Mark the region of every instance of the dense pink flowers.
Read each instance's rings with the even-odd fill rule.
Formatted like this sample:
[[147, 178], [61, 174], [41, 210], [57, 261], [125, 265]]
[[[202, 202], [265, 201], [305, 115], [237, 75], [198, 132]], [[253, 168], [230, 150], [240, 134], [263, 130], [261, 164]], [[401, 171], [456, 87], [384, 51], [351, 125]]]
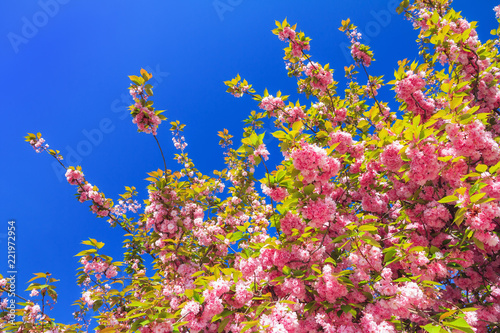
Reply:
[[303, 142], [300, 149], [295, 149], [291, 155], [293, 160], [293, 164], [296, 169], [301, 171], [305, 181], [309, 183], [315, 181], [326, 182], [337, 174], [341, 167], [340, 162], [336, 159], [327, 155], [325, 150], [315, 145], [310, 145]]
[[[77, 197], [81, 202], [92, 201], [91, 209], [99, 215], [111, 214], [109, 219], [127, 231], [124, 278], [118, 275], [120, 265], [96, 250], [101, 246], [94, 240], [83, 242], [96, 248], [80, 254], [82, 266], [79, 281], [86, 288], [79, 302], [84, 309], [107, 304], [99, 309], [99, 325], [118, 331], [138, 331], [142, 333], [199, 332], [353, 333], [364, 332], [437, 331], [441, 329], [483, 333], [496, 329], [500, 315], [500, 175], [500, 110], [500, 72], [495, 41], [481, 44], [473, 25], [443, 7], [436, 12], [434, 1], [415, 2], [407, 9], [426, 44], [435, 46], [423, 50], [424, 56], [411, 64], [401, 60], [392, 84], [401, 107], [394, 113], [373, 89], [382, 89], [384, 81], [367, 73], [369, 84], [359, 85], [355, 65], [344, 68], [350, 82], [344, 98], [334, 92], [332, 71], [303, 54], [310, 40], [284, 23], [273, 31], [290, 45], [285, 50], [290, 75], [298, 78], [298, 90], [312, 99], [309, 107], [298, 101], [284, 106], [288, 96], [274, 97], [265, 90], [263, 99], [240, 76], [226, 83], [235, 96], [248, 92], [265, 112], [253, 114], [239, 148], [232, 148], [227, 131], [221, 132], [227, 169], [205, 176], [183, 150], [185, 142], [178, 123], [173, 123], [174, 146], [181, 150], [175, 157], [181, 164], [180, 171], [161, 170], [150, 172], [146, 209], [137, 220], [124, 214], [129, 210], [138, 213], [139, 205], [132, 198], [135, 188], [128, 188], [116, 206], [96, 187], [86, 181], [80, 168], [69, 168], [66, 174], [69, 183], [77, 186]], [[367, 67], [373, 59], [368, 47], [359, 43], [357, 28], [347, 20], [341, 26], [352, 42], [351, 52], [358, 66]], [[268, 162], [270, 141], [258, 133], [267, 115], [275, 125], [283, 160], [277, 167]], [[149, 118], [148, 85], [139, 85], [148, 73], [142, 73], [131, 93], [137, 103], [132, 116]], [[42, 320], [39, 308], [31, 303], [25, 310], [25, 321], [32, 323]], [[141, 118], [144, 129], [153, 132], [156, 125]], [[152, 259], [152, 274], [146, 274], [144, 258]], [[45, 289], [31, 285], [33, 297]], [[117, 282], [124, 282], [124, 291], [113, 288]], [[27, 141], [34, 146], [37, 136], [30, 134]], [[441, 68], [436, 61], [450, 64]], [[265, 173], [257, 166], [265, 163]], [[227, 184], [227, 192], [218, 197]]]
[[348, 150], [354, 143], [352, 136], [350, 133], [341, 131], [337, 131], [335, 132], [331, 132], [329, 135], [330, 139], [331, 139], [329, 143], [331, 145], [338, 144], [335, 148], [335, 150], [339, 152], [341, 154], [343, 154], [348, 151]]
[[318, 228], [324, 228], [328, 222], [332, 222], [336, 211], [336, 206], [334, 201], [330, 198], [326, 198], [323, 200], [309, 201], [307, 205], [302, 208], [302, 216], [305, 218], [310, 220], [309, 225]]
[[291, 39], [291, 40], [295, 39], [296, 34], [294, 30], [289, 27], [285, 27], [278, 35], [279, 39], [283, 41], [287, 39]]
[[260, 108], [271, 112], [284, 107], [284, 103], [282, 99], [279, 97], [274, 97], [271, 95], [268, 96], [263, 98], [259, 106]]
[[322, 92], [326, 90], [329, 85], [333, 82], [333, 77], [332, 73], [328, 70], [323, 69], [318, 63], [309, 62], [305, 69], [305, 74], [311, 78], [310, 86], [314, 89], [318, 89]]
[[347, 289], [345, 286], [338, 282], [337, 278], [332, 275], [333, 271], [331, 265], [325, 265], [323, 269], [323, 276], [318, 281], [316, 288], [318, 295], [327, 301], [331, 303], [335, 303], [335, 301], [339, 298], [347, 295]]
[[416, 115], [422, 115], [426, 120], [435, 111], [435, 101], [431, 98], [426, 98], [422, 90], [425, 87], [426, 83], [424, 79], [425, 75], [425, 72], [421, 72], [417, 75], [411, 71], [408, 71], [405, 78], [396, 83], [396, 89], [397, 97], [405, 102], [409, 111], [413, 112]]
[[292, 126], [294, 122], [300, 121], [305, 118], [305, 114], [301, 107], [297, 106], [295, 107], [286, 107], [281, 114], [280, 112], [278, 118], [279, 119], [283, 121], [285, 121]]
[[295, 40], [291, 42], [292, 49], [291, 51], [291, 55], [294, 57], [301, 58], [303, 54], [303, 51], [307, 51], [310, 50], [310, 45], [308, 41], [296, 40]]
[[254, 156], [258, 156], [262, 158], [264, 160], [268, 160], [269, 158], [269, 153], [267, 149], [265, 144], [260, 144], [254, 152]]
[[438, 160], [438, 157], [436, 153], [436, 147], [432, 144], [426, 144], [422, 147], [415, 147], [407, 149], [406, 154], [410, 160], [410, 168], [409, 177], [415, 182], [419, 185], [424, 185], [427, 181], [431, 181], [436, 179], [441, 169], [441, 164]]
[[294, 214], [290, 212], [288, 212], [281, 220], [281, 229], [286, 235], [290, 236], [293, 234], [293, 230], [296, 229], [299, 235], [302, 233], [305, 227], [305, 223], [304, 222], [299, 216]]
[[72, 185], [79, 185], [84, 178], [83, 173], [79, 170], [72, 169], [68, 169], [65, 174], [67, 181]]
[[151, 133], [156, 136], [158, 126], [161, 122], [161, 120], [155, 112], [147, 107], [143, 107], [141, 104], [136, 102], [134, 108], [138, 111], [134, 118], [133, 117], [132, 123], [137, 124], [139, 132]]
[[365, 65], [366, 67], [370, 66], [372, 60], [370, 56], [366, 51], [362, 50], [361, 44], [358, 42], [356, 42], [352, 45], [351, 50], [351, 54], [354, 60], [359, 61]]
[[396, 172], [400, 169], [403, 164], [403, 162], [399, 154], [400, 150], [404, 147], [397, 141], [385, 147], [383, 152], [381, 153], [380, 160], [382, 164], [384, 164], [387, 169], [391, 171]]
[[117, 271], [117, 267], [108, 263], [100, 258], [95, 258], [89, 261], [85, 257], [81, 259], [81, 262], [84, 266], [84, 272], [87, 274], [95, 274], [96, 278], [99, 279], [104, 275], [108, 279], [116, 277], [118, 273]]
[[275, 202], [279, 202], [284, 200], [288, 194], [287, 190], [285, 188], [279, 187], [268, 187], [264, 184], [262, 184], [261, 187], [263, 191], [263, 193], [271, 197]]
[[473, 162], [482, 158], [487, 165], [492, 165], [496, 163], [500, 160], [500, 148], [497, 142], [493, 138], [491, 132], [486, 132], [483, 124], [479, 121], [475, 121], [462, 127], [457, 124], [453, 123], [446, 125], [446, 131], [451, 142], [454, 150], [452, 153], [472, 158]]
[[49, 148], [49, 145], [47, 144], [44, 145], [45, 141], [44, 139], [40, 137], [40, 138], [35, 141], [36, 140], [30, 140], [30, 142], [29, 142], [38, 154], [39, 153]]

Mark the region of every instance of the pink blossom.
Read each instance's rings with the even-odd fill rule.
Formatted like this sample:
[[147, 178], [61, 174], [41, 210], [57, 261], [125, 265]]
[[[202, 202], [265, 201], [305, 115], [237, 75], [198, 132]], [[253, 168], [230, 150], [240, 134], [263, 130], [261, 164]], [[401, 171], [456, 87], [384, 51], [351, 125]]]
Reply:
[[78, 185], [83, 179], [83, 174], [80, 170], [68, 169], [65, 174], [67, 181], [72, 185]]
[[294, 30], [289, 27], [284, 27], [282, 31], [278, 34], [279, 39], [283, 41], [289, 38], [290, 39], [292, 40], [295, 39], [296, 34]]
[[335, 149], [337, 151], [341, 154], [343, 154], [348, 151], [349, 147], [353, 145], [354, 142], [350, 133], [342, 131], [337, 131], [335, 132], [331, 132], [329, 135], [330, 139], [329, 144], [330, 145], [338, 144]]
[[302, 233], [305, 228], [305, 224], [303, 220], [297, 215], [294, 214], [290, 212], [286, 212], [288, 213], [281, 219], [281, 229], [286, 235], [291, 236], [293, 233], [293, 229], [297, 230], [299, 235]]
[[327, 89], [327, 88], [333, 81], [333, 76], [331, 71], [327, 71], [321, 67], [318, 63], [309, 62], [305, 69], [305, 74], [311, 78], [310, 84], [313, 89], [318, 89], [323, 92]]
[[266, 148], [265, 144], [260, 144], [254, 152], [254, 156], [259, 156], [263, 159], [267, 161], [269, 158], [269, 153], [267, 149]]
[[86, 304], [90, 307], [94, 304], [94, 300], [92, 298], [91, 300], [92, 293], [91, 291], [87, 291], [83, 293], [82, 298]]
[[332, 267], [329, 265], [325, 265], [323, 269], [323, 274], [322, 278], [318, 279], [318, 282], [316, 286], [316, 289], [319, 295], [326, 300], [331, 303], [335, 303], [335, 301], [339, 298], [347, 295], [347, 288], [343, 285], [339, 283], [336, 277], [332, 275]]
[[156, 115], [156, 113], [151, 109], [147, 107], [143, 107], [139, 102], [136, 102], [134, 107], [138, 113], [134, 117], [132, 121], [135, 124], [137, 124], [139, 132], [151, 133], [156, 136], [158, 126], [161, 122], [160, 117]]
[[261, 187], [263, 191], [263, 193], [271, 197], [271, 199], [275, 201], [276, 202], [280, 202], [284, 200], [288, 195], [288, 193], [286, 189], [278, 186], [269, 188], [265, 184], [261, 184]]
[[399, 152], [403, 147], [397, 140], [389, 145], [383, 148], [385, 149], [380, 156], [380, 160], [382, 164], [384, 164], [387, 169], [391, 171], [396, 172], [400, 169], [404, 162], [402, 160], [399, 154]]
[[354, 60], [359, 61], [365, 65], [366, 67], [370, 66], [372, 58], [364, 51], [362, 51], [360, 47], [362, 45], [358, 42], [356, 42], [352, 45], [351, 50], [351, 54]]
[[500, 17], [500, 5], [498, 5], [493, 8], [493, 9], [495, 13], [495, 16], [498, 20]]
[[279, 97], [274, 97], [271, 95], [268, 96], [263, 98], [259, 106], [262, 109], [273, 112], [272, 111], [283, 108], [284, 104], [283, 100]]
[[310, 220], [309, 224], [313, 227], [322, 228], [327, 222], [332, 222], [336, 211], [336, 205], [331, 198], [327, 198], [323, 199], [318, 199], [315, 201], [309, 201], [307, 205], [302, 208], [302, 216], [305, 218]]

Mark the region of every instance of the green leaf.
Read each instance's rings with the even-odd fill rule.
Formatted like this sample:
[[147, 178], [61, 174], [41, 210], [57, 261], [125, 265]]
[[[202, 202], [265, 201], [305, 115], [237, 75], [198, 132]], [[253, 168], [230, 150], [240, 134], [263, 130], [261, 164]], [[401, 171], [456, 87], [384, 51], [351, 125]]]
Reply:
[[432, 333], [439, 333], [441, 331], [441, 327], [436, 325], [428, 324], [429, 325], [422, 326], [420, 327], [426, 330], [427, 332]]
[[286, 133], [283, 131], [277, 131], [272, 133], [271, 133], [274, 137], [280, 140], [284, 140], [282, 139], [286, 138]]
[[377, 227], [373, 225], [366, 224], [359, 227], [360, 232], [361, 231], [377, 231], [378, 229]]
[[242, 333], [255, 326], [260, 322], [257, 320], [255, 321], [247, 322], [247, 323], [240, 332], [241, 333]]
[[490, 167], [489, 171], [491, 174], [495, 173], [499, 168], [500, 170], [500, 162], [498, 162], [498, 163]]
[[476, 166], [476, 171], [479, 171], [477, 172], [482, 173], [486, 171], [487, 169], [488, 171], [488, 166], [483, 164], [478, 164], [480, 165]]
[[451, 322], [443, 322], [443, 324], [449, 327], [454, 328], [467, 333], [474, 333], [474, 332], [468, 323], [463, 318], [459, 318]]
[[450, 109], [454, 109], [458, 107], [458, 106], [462, 104], [463, 98], [463, 96], [459, 97], [457, 97], [453, 98], [453, 99], [450, 103]]
[[442, 314], [441, 315], [439, 319], [439, 321], [441, 321], [449, 317], [455, 313], [457, 311], [455, 310], [451, 310], [449, 311], [448, 311]]
[[315, 188], [314, 184], [311, 184], [307, 185], [304, 189], [304, 194], [309, 195], [307, 194], [311, 194], [314, 190]]
[[144, 303], [137, 301], [133, 301], [129, 303], [128, 306], [135, 307], [145, 307], [150, 305], [150, 303], [144, 302]]
[[484, 245], [482, 242], [477, 239], [478, 238], [473, 237], [473, 240], [476, 246], [482, 250], [485, 250]]
[[470, 200], [473, 204], [474, 203], [478, 201], [484, 196], [487, 194], [485, 193], [478, 193], [476, 194], [471, 197], [470, 196]]
[[447, 196], [438, 201], [440, 203], [447, 203], [457, 201], [459, 198], [453, 195], [449, 195], [451, 196]]
[[218, 333], [221, 333], [225, 328], [231, 319], [231, 317], [228, 317], [224, 319], [220, 324], [218, 328]]
[[268, 308], [269, 304], [272, 304], [269, 302], [263, 302], [265, 303], [261, 303], [258, 307], [256, 311], [256, 315], [259, 316], [260, 316], [261, 313]]

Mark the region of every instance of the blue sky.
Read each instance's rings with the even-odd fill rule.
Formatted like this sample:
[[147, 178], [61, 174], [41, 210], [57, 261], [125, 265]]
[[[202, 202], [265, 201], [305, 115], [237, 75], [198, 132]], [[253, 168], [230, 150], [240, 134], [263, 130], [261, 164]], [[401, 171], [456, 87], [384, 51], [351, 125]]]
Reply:
[[[237, 99], [226, 93], [223, 82], [239, 74], [250, 82], [259, 94], [267, 87], [272, 94], [279, 90], [297, 100], [295, 80], [287, 77], [283, 59], [284, 43], [271, 33], [275, 20], [287, 19], [310, 37], [313, 60], [335, 68], [334, 79], [339, 81], [339, 93], [345, 86], [342, 69], [352, 62], [346, 55], [347, 38], [338, 30], [341, 20], [349, 17], [365, 34], [377, 60], [369, 69], [371, 75], [386, 75], [386, 81], [391, 80], [398, 60], [417, 58], [416, 33], [408, 22], [394, 12], [395, 0], [307, 1], [222, 0], [134, 1], [23, 0], [2, 2], [0, 6], [0, 49], [4, 59], [0, 64], [4, 85], [1, 93], [5, 118], [1, 138], [1, 163], [0, 274], [7, 272], [6, 233], [9, 219], [16, 219], [16, 250], [17, 290], [24, 290], [33, 272], [50, 272], [58, 280], [59, 302], [51, 313], [59, 321], [73, 323], [71, 303], [82, 295], [74, 280], [78, 263], [74, 255], [85, 247], [79, 243], [90, 237], [106, 243], [103, 252], [121, 260], [121, 230], [109, 228], [105, 220], [96, 218], [74, 198], [75, 188], [67, 183], [50, 156], [37, 154], [23, 139], [27, 132], [40, 132], [53, 149], [59, 149], [72, 165], [81, 165], [88, 180], [114, 200], [128, 186], [136, 186], [142, 199], [146, 197], [146, 173], [163, 166], [153, 136], [138, 133], [127, 112], [129, 75], [138, 74], [141, 67], [153, 72], [155, 107], [166, 110], [169, 121], [178, 120], [186, 125], [187, 150], [199, 169], [208, 174], [223, 167], [222, 149], [218, 145], [217, 131], [228, 128], [238, 141], [241, 136], [242, 120], [258, 106], [249, 98]], [[490, 37], [489, 31], [498, 27], [492, 9], [496, 2], [456, 0], [454, 7], [471, 21], [479, 21], [479, 36], [483, 42]], [[168, 166], [176, 168], [168, 123], [159, 128], [158, 137], [166, 151]], [[386, 101], [393, 99], [393, 92], [386, 88], [381, 97]], [[270, 138], [266, 143], [273, 153], [278, 142]], [[267, 124], [267, 133], [273, 129]], [[302, 103], [310, 103], [301, 97]]]

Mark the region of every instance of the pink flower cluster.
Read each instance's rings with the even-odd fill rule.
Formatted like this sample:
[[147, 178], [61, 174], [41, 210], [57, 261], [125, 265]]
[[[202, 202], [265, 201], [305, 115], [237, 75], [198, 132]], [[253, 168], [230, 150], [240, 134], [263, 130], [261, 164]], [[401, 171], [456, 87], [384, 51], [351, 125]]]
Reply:
[[324, 92], [333, 81], [333, 75], [331, 71], [326, 71], [322, 66], [317, 63], [309, 62], [305, 69], [305, 74], [311, 78], [310, 84], [313, 89], [318, 89], [323, 92]]
[[360, 191], [362, 198], [362, 207], [364, 211], [382, 214], [388, 211], [389, 198], [387, 194], [381, 194], [374, 191]]
[[285, 27], [278, 35], [279, 39], [283, 41], [287, 39], [294, 40], [296, 36], [296, 32], [292, 29], [289, 27]]
[[500, 19], [500, 5], [498, 5], [493, 8], [493, 9], [495, 13], [495, 17], [498, 19]]
[[293, 45], [291, 45], [292, 47], [291, 53], [293, 57], [301, 58], [303, 55], [303, 51], [307, 51], [310, 50], [310, 45], [308, 41], [304, 41], [296, 40], [290, 43]]
[[92, 307], [95, 301], [90, 297], [92, 297], [92, 293], [91, 291], [87, 291], [82, 293], [82, 300], [86, 303], [88, 307]]
[[180, 219], [178, 211], [175, 206], [175, 200], [177, 200], [177, 195], [175, 191], [166, 189], [162, 191], [149, 191], [149, 204], [145, 209], [145, 213], [147, 217], [146, 229], [150, 229], [154, 227], [154, 231], [168, 234], [174, 234], [178, 232], [178, 222]]
[[305, 118], [305, 114], [301, 107], [299, 106], [295, 106], [297, 107], [287, 107], [282, 111], [284, 112], [278, 112], [278, 119], [283, 122], [287, 122], [289, 125], [293, 125], [295, 122], [303, 120]]
[[263, 98], [259, 106], [260, 108], [265, 110], [271, 112], [271, 113], [276, 110], [281, 109], [284, 107], [284, 103], [282, 99], [279, 97], [274, 97], [270, 95]]
[[384, 151], [381, 153], [380, 160], [382, 164], [384, 164], [387, 169], [391, 171], [396, 172], [401, 168], [404, 162], [399, 154], [400, 150], [404, 147], [397, 141], [396, 141], [384, 147]]
[[269, 158], [269, 153], [267, 149], [265, 144], [260, 144], [254, 151], [253, 156], [258, 156], [262, 158], [264, 160], [268, 160]]
[[419, 147], [414, 147], [406, 149], [406, 154], [410, 160], [410, 170], [408, 174], [411, 180], [421, 186], [425, 184], [428, 181], [432, 181], [436, 179], [441, 171], [442, 165], [438, 160], [438, 156], [436, 152], [437, 148], [432, 144], [429, 143]]
[[299, 237], [303, 232], [305, 228], [305, 223], [300, 216], [297, 215], [290, 212], [286, 212], [288, 213], [281, 219], [281, 228], [282, 232], [288, 236], [292, 236], [293, 235], [293, 231], [295, 228], [298, 232]]
[[359, 61], [368, 67], [371, 63], [371, 57], [366, 52], [361, 50], [361, 44], [358, 42], [353, 43], [351, 49], [351, 54], [353, 58], [355, 61]]
[[98, 257], [88, 261], [86, 257], [82, 257], [81, 262], [84, 266], [84, 272], [87, 274], [95, 274], [96, 279], [101, 279], [103, 274], [106, 278], [110, 279], [116, 277], [118, 273], [117, 271], [117, 267], [109, 263]]
[[47, 144], [44, 145], [45, 141], [44, 139], [40, 137], [37, 141], [33, 140], [30, 140], [30, 144], [37, 153], [39, 153], [49, 148], [49, 145]]
[[320, 228], [324, 229], [327, 223], [332, 222], [335, 216], [336, 208], [336, 204], [331, 198], [327, 197], [324, 199], [318, 199], [315, 201], [309, 201], [306, 206], [302, 207], [301, 212], [303, 217], [310, 220], [309, 225], [313, 227]]
[[[129, 92], [130, 94], [134, 100], [139, 99], [142, 97], [143, 97], [146, 101], [148, 97], [145, 93], [144, 95], [144, 85], [140, 85], [135, 88], [130, 87]], [[142, 95], [144, 96], [141, 96]]]
[[311, 183], [315, 181], [323, 182], [327, 182], [338, 173], [341, 167], [340, 162], [335, 158], [328, 156], [325, 150], [317, 146], [302, 142], [300, 149], [296, 149], [292, 152], [291, 156], [293, 160], [293, 165], [297, 170], [302, 171], [302, 175], [307, 183]]
[[293, 333], [298, 331], [299, 324], [296, 312], [291, 310], [287, 304], [283, 303], [276, 303], [272, 310], [270, 315], [263, 314], [260, 318], [259, 323], [262, 328], [262, 331], [273, 333]]
[[354, 143], [352, 136], [350, 133], [342, 131], [334, 131], [329, 134], [330, 139], [332, 139], [327, 143], [332, 146], [335, 144], [339, 144], [335, 147], [335, 150], [341, 154], [345, 154]]
[[445, 206], [434, 201], [427, 204], [422, 217], [422, 222], [426, 224], [429, 227], [438, 230], [445, 226], [448, 221], [452, 218], [451, 214]]
[[84, 176], [82, 172], [79, 170], [71, 169], [67, 169], [65, 176], [70, 185], [77, 185], [81, 184], [84, 180]]
[[111, 209], [112, 213], [116, 215], [124, 215], [128, 211], [135, 213], [141, 208], [141, 204], [138, 204], [137, 200], [134, 200], [130, 199], [126, 201], [123, 200], [119, 200], [118, 205], [114, 205]]
[[433, 113], [435, 109], [435, 101], [431, 98], [426, 98], [422, 90], [425, 87], [426, 83], [423, 77], [425, 77], [425, 72], [421, 72], [417, 75], [411, 71], [408, 71], [405, 78], [397, 82], [395, 90], [398, 98], [404, 101], [407, 105], [407, 109], [417, 115], [421, 115], [425, 119], [429, 118]]
[[261, 184], [261, 186], [263, 193], [269, 196], [273, 200], [276, 202], [280, 202], [284, 200], [288, 194], [287, 190], [284, 188], [277, 186], [269, 187], [264, 184]]
[[242, 83], [238, 84], [240, 85], [234, 87], [232, 92], [231, 94], [236, 97], [238, 98], [242, 97], [244, 93], [248, 91], [249, 87], [248, 85], [242, 85]]
[[185, 140], [184, 136], [180, 136], [178, 139], [174, 134], [174, 137], [172, 139], [174, 146], [176, 149], [183, 150], [187, 147], [188, 144], [185, 141]]
[[333, 268], [329, 265], [324, 265], [322, 274], [323, 273], [322, 277], [318, 281], [316, 287], [318, 294], [322, 299], [327, 301], [331, 303], [335, 303], [338, 298], [343, 297], [347, 295], [347, 289], [345, 286], [338, 282], [337, 278], [333, 274]]
[[[203, 294], [204, 299], [203, 308], [197, 301], [190, 301], [185, 304], [181, 311], [181, 315], [185, 321], [189, 321], [186, 326], [194, 332], [198, 332], [210, 326], [210, 323], [213, 317], [221, 313], [224, 309], [223, 300], [228, 301], [230, 300], [229, 293], [232, 282], [219, 278], [219, 279], [210, 283], [210, 289], [204, 289]], [[250, 292], [250, 298], [248, 297], [246, 287], [240, 283], [237, 286], [238, 294], [236, 302], [229, 301], [237, 306], [239, 301], [240, 302], [250, 299], [252, 294]]]
[[33, 323], [39, 318], [41, 317], [41, 309], [39, 305], [37, 304], [33, 305], [29, 304], [24, 307], [25, 314], [23, 318], [23, 321]]
[[355, 28], [356, 29], [348, 30], [347, 33], [351, 43], [354, 43], [358, 41], [362, 38], [362, 34]]
[[110, 210], [111, 202], [105, 198], [104, 194], [99, 192], [98, 187], [94, 186], [87, 182], [88, 183], [78, 186], [79, 200], [82, 203], [88, 200], [92, 200], [91, 210], [95, 213], [100, 216], [109, 216]]
[[135, 110], [138, 112], [133, 119], [132, 122], [137, 125], [140, 132], [151, 133], [156, 136], [158, 126], [161, 122], [161, 119], [155, 114], [154, 110], [149, 109], [148, 107], [143, 107], [139, 102], [135, 102]]
[[477, 120], [463, 126], [453, 123], [446, 125], [446, 131], [450, 140], [453, 149], [450, 153], [456, 156], [461, 156], [470, 157], [473, 161], [477, 161], [482, 158], [487, 165], [492, 165], [496, 163], [500, 160], [500, 148], [498, 144], [494, 139], [491, 132], [485, 131], [485, 126], [479, 121]]

